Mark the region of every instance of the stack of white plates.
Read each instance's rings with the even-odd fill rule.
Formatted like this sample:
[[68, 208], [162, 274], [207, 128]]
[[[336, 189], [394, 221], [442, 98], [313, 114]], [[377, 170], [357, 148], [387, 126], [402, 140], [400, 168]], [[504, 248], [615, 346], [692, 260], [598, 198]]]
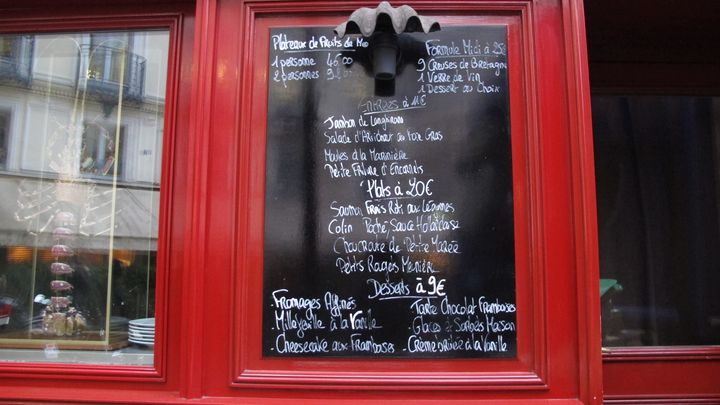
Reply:
[[128, 341], [132, 343], [143, 345], [154, 345], [155, 331], [155, 318], [145, 318], [141, 319], [137, 319], [129, 321], [128, 336]]

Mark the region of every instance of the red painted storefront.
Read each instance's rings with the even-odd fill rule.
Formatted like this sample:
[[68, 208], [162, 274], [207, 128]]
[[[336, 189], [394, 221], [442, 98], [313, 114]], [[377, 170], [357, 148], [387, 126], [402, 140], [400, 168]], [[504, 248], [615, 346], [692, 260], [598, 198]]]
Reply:
[[[517, 319], [517, 356], [509, 359], [348, 359], [264, 357], [261, 349], [264, 198], [270, 28], [335, 26], [366, 2], [205, 0], [183, 1], [48, 2], [31, 0], [0, 6], [0, 33], [26, 33], [163, 28], [170, 37], [164, 132], [155, 307], [157, 326], [153, 366], [118, 366], [0, 362], [0, 403], [43, 403], [386, 403], [589, 404], [612, 403], [720, 403], [720, 348], [712, 346], [602, 350], [599, 289], [600, 281], [589, 67], [583, 2], [574, 0], [460, 1], [409, 1], [419, 13], [435, 16], [444, 26], [494, 25], [508, 28], [508, 70], [513, 177]], [[717, 90], [717, 81], [700, 85]], [[599, 77], [612, 83], [612, 72]]]

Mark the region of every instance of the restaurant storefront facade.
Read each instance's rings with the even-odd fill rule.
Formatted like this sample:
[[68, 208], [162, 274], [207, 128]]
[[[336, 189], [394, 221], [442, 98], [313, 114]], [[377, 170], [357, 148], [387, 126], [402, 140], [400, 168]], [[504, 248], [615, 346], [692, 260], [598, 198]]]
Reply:
[[[0, 403], [386, 403], [601, 404], [720, 403], [720, 301], [717, 296], [720, 232], [720, 116], [717, 5], [703, 0], [681, 8], [644, 2], [620, 6], [592, 0], [412, 1], [412, 11], [362, 2], [239, 0], [72, 2], [63, 5], [33, 0], [0, 7]], [[365, 6], [365, 23], [377, 31], [352, 34], [351, 13]], [[390, 49], [391, 74], [379, 73], [382, 53]]]

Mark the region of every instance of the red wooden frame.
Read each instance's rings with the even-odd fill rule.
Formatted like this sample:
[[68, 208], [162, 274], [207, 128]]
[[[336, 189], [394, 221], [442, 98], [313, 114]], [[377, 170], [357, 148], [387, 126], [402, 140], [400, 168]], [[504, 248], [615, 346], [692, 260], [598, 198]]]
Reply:
[[[21, 363], [0, 363], [1, 398], [23, 400], [49, 400], [78, 399], [77, 389], [70, 386], [81, 381], [89, 388], [82, 401], [113, 401], [101, 390], [112, 387], [125, 390], [129, 398], [167, 398], [164, 392], [152, 390], [159, 384], [164, 386], [177, 384], [177, 371], [168, 366], [170, 358], [177, 355], [177, 345], [169, 342], [168, 336], [178, 332], [169, 316], [169, 307], [182, 305], [182, 299], [167, 292], [178, 288], [183, 284], [170, 278], [170, 269], [180, 266], [179, 256], [182, 234], [176, 215], [182, 215], [184, 200], [174, 197], [185, 195], [183, 178], [188, 174], [184, 168], [187, 127], [182, 118], [188, 114], [187, 77], [190, 53], [187, 46], [191, 40], [192, 21], [187, 19], [186, 14], [192, 15], [192, 8], [160, 6], [142, 7], [130, 4], [118, 4], [111, 7], [80, 7], [72, 3], [60, 10], [17, 8], [4, 9], [0, 18], [0, 33], [20, 33], [81, 32], [105, 30], [163, 29], [169, 31], [169, 46], [163, 148], [160, 201], [160, 222], [158, 234], [156, 289], [156, 345], [154, 351], [154, 366], [118, 366], [104, 365]], [[58, 381], [73, 380], [66, 388], [58, 387]]]
[[[597, 288], [597, 266], [588, 265], [590, 271], [575, 279], [547, 272], [553, 266], [583, 269], [596, 258], [591, 235], [594, 221], [585, 217], [594, 211], [594, 202], [587, 195], [595, 196], [592, 175], [592, 159], [588, 162], [585, 154], [574, 150], [575, 171], [570, 178], [565, 152], [571, 147], [565, 133], [578, 134], [572, 147], [585, 148], [592, 145], [588, 132], [589, 104], [581, 98], [588, 93], [582, 33], [582, 8], [575, 2], [563, 3], [562, 12], [572, 16], [562, 28], [554, 32], [551, 42], [564, 36], [566, 40], [547, 47], [536, 38], [538, 28], [544, 24], [561, 26], [558, 11], [560, 4], [550, 1], [414, 2], [409, 4], [421, 12], [442, 14], [454, 10], [450, 23], [481, 24], [487, 22], [510, 25], [510, 43], [520, 47], [510, 59], [511, 115], [513, 134], [513, 161], [515, 177], [518, 295], [522, 307], [532, 310], [519, 320], [519, 331], [531, 331], [518, 339], [531, 338], [519, 348], [518, 360], [444, 361], [391, 360], [379, 362], [344, 360], [262, 359], [260, 347], [264, 178], [267, 71], [267, 35], [270, 26], [333, 26], [361, 3], [299, 2], [245, 2], [221, 3], [218, 21], [242, 21], [244, 27], [230, 43], [240, 44], [239, 50], [230, 45], [214, 44], [220, 63], [241, 60], [240, 85], [233, 94], [217, 87], [216, 99], [234, 100], [239, 92], [242, 98], [228, 128], [238, 128], [238, 138], [228, 145], [238, 150], [236, 172], [250, 175], [237, 177], [237, 193], [223, 193], [221, 197], [234, 199], [235, 215], [224, 219], [235, 221], [237, 228], [231, 231], [223, 228], [223, 236], [232, 236], [237, 254], [229, 257], [216, 250], [219, 255], [208, 267], [227, 266], [227, 259], [232, 260], [236, 279], [233, 297], [218, 298], [218, 303], [230, 298], [232, 313], [226, 320], [234, 323], [228, 341], [219, 338], [212, 341], [233, 348], [230, 370], [231, 385], [239, 389], [281, 388], [286, 389], [381, 389], [387, 394], [389, 390], [526, 391], [519, 398], [551, 397], [554, 390], [547, 380], [552, 374], [548, 360], [560, 345], [582, 345], [580, 358], [566, 357], [554, 361], [565, 362], [579, 372], [577, 389], [587, 403], [599, 401], [599, 338], [598, 305], [591, 301]], [[537, 78], [550, 75], [556, 65], [553, 57], [563, 58], [562, 46], [567, 46], [564, 63], [572, 74], [549, 85], [536, 82]], [[556, 281], [558, 276], [570, 291], [579, 291], [567, 301], [547, 297], [548, 284]], [[575, 326], [560, 327], [569, 334], [559, 338], [550, 326], [562, 320], [582, 322], [583, 327], [573, 332]], [[558, 246], [577, 243], [588, 251], [566, 262], [567, 249]], [[555, 89], [567, 86], [572, 99], [555, 102], [550, 100]], [[576, 112], [569, 105], [584, 114], [570, 126], [559, 117]], [[575, 200], [560, 201], [572, 191], [563, 187], [572, 183], [579, 184]], [[552, 185], [551, 171], [568, 180]], [[576, 212], [576, 229], [568, 222], [567, 212]], [[550, 229], [554, 221], [569, 225], [563, 230]], [[222, 395], [232, 395], [232, 391], [214, 384]], [[578, 302], [567, 318], [567, 302]], [[562, 192], [554, 197], [549, 196], [551, 189]], [[540, 118], [543, 111], [553, 119]], [[544, 311], [558, 312], [551, 316]]]
[[[720, 403], [720, 346], [655, 346], [611, 347], [602, 349], [604, 398], [606, 403], [615, 404], [645, 404], [682, 403], [715, 404]], [[635, 82], [635, 87], [624, 84], [619, 85], [604, 72], [598, 73], [599, 79], [594, 85], [593, 94], [655, 94], [698, 95], [717, 94], [716, 78], [705, 70], [698, 76], [689, 75], [689, 84], [683, 87], [678, 84], [669, 87], [657, 81], [657, 77], [651, 74]], [[696, 87], [696, 83], [705, 83], [705, 85]]]
[[644, 348], [635, 347], [631, 348], [614, 348], [606, 351], [603, 357], [604, 383], [606, 387], [605, 402], [610, 403], [624, 404], [645, 403], [668, 403], [666, 402], [716, 404], [720, 402], [720, 358], [717, 347], [650, 347]]
[[[78, 32], [98, 30], [155, 29], [168, 29], [170, 38], [169, 61], [177, 58], [178, 30], [180, 19], [178, 14], [159, 14], [152, 16], [128, 16], [72, 18], [48, 18], [15, 19], [7, 23], [0, 22], [0, 29], [4, 33], [41, 32], [45, 33], [56, 32]], [[163, 344], [159, 344], [155, 352], [156, 360], [155, 367], [132, 366], [119, 368], [100, 365], [70, 367], [71, 373], [63, 373], [69, 369], [66, 365], [21, 363], [0, 365], [0, 370], [33, 371], [37, 374], [62, 375], [66, 378], [85, 378], [98, 375], [103, 376], [134, 379], [133, 377], [163, 377]], [[156, 295], [158, 307], [158, 320], [156, 328], [156, 337], [159, 342], [164, 342], [166, 330], [164, 312], [166, 297], [168, 241], [166, 237], [169, 220], [166, 215], [161, 215], [158, 239]], [[163, 141], [163, 151], [170, 151], [171, 157], [163, 157], [161, 184], [172, 184], [171, 166], [174, 137], [166, 137]], [[169, 134], [173, 128], [175, 119], [175, 103], [169, 103], [166, 110], [165, 127]], [[161, 187], [160, 202], [161, 213], [168, 213], [170, 192], [169, 187]], [[172, 64], [168, 70], [168, 84], [173, 84], [177, 73], [175, 69], [176, 65]], [[175, 85], [170, 85], [166, 94], [167, 100], [175, 100]], [[37, 24], [37, 27], [30, 29], [26, 28]]]
[[[625, 4], [588, 0], [588, 38], [594, 59], [590, 63], [592, 94], [682, 95], [717, 96], [720, 92], [720, 77], [716, 74], [720, 66], [713, 40], [718, 32], [717, 24], [713, 17], [718, 12], [717, 3], [704, 0], [692, 1], [682, 8], [670, 3], [660, 3], [642, 0]], [[606, 403], [618, 404], [701, 403], [720, 403], [720, 346], [661, 346], [657, 347], [612, 347], [603, 349], [603, 385]], [[642, 36], [628, 39], [627, 43], [616, 44], [614, 39], [635, 31], [624, 23], [629, 20], [636, 20], [642, 23]], [[692, 44], [692, 60], [675, 57], [685, 52], [688, 44]]]
[[[266, 78], [254, 64], [264, 65], [262, 29], [270, 24], [336, 25], [357, 7], [374, 5], [370, 1], [288, 0], [196, 0], [194, 13], [186, 4], [148, 4], [140, 0], [122, 0], [110, 6], [75, 0], [60, 7], [48, 0], [28, 0], [0, 17], [5, 24], [12, 24], [15, 17], [27, 17], [22, 30], [43, 30], [46, 23], [74, 17], [78, 25], [103, 27], [120, 17], [127, 22], [151, 19], [159, 13], [179, 13], [173, 94], [178, 103], [173, 122], [175, 135], [170, 156], [172, 199], [164, 200], [164, 236], [167, 246], [165, 291], [156, 311], [166, 315], [161, 361], [152, 369], [71, 366], [41, 370], [31, 365], [0, 366], [0, 400], [139, 403], [179, 403], [188, 399], [215, 403], [304, 401], [342, 404], [372, 400], [393, 400], [397, 403], [450, 400], [465, 403], [524, 404], [540, 403], [595, 404], [601, 402], [599, 311], [592, 150], [582, 4], [581, 0], [421, 0], [408, 2], [420, 12], [440, 16], [450, 24], [508, 24], [512, 43], [518, 44], [509, 57], [517, 255], [518, 303], [526, 311], [518, 317], [520, 343], [517, 360], [424, 361], [394, 360], [377, 365], [366, 361], [323, 361], [262, 359], [259, 354], [259, 292], [262, 257], [262, 217], [264, 177], [264, 142]], [[381, 382], [374, 372], [390, 379]], [[68, 378], [74, 387], [61, 385]], [[333, 371], [312, 372], [314, 367]]]
[[[261, 333], [243, 336], [243, 331], [262, 329], [262, 297], [264, 204], [247, 204], [240, 213], [247, 209], [248, 223], [238, 223], [248, 237], [240, 240], [236, 250], [247, 254], [235, 265], [241, 270], [236, 291], [249, 291], [243, 295], [238, 294], [233, 319], [237, 320], [235, 342], [244, 337], [247, 345], [235, 349], [237, 362], [234, 382], [239, 386], [276, 387], [290, 386], [307, 387], [327, 387], [363, 389], [474, 389], [545, 389], [545, 334], [543, 318], [543, 270], [542, 256], [529, 253], [538, 251], [539, 235], [528, 238], [532, 229], [542, 229], [541, 219], [531, 213], [530, 200], [537, 200], [539, 190], [529, 191], [532, 183], [537, 183], [537, 173], [531, 172], [538, 158], [537, 145], [530, 143], [528, 126], [534, 126], [532, 111], [524, 108], [525, 94], [532, 93], [532, 85], [527, 85], [531, 67], [524, 60], [533, 53], [527, 48], [527, 3], [519, 4], [493, 9], [494, 14], [501, 10], [509, 15], [481, 15], [488, 10], [478, 7], [478, 15], [441, 19], [443, 25], [502, 25], [508, 28], [509, 71], [514, 184], [517, 298], [518, 302], [518, 360], [389, 360], [263, 359], [261, 355]], [[299, 3], [296, 9], [292, 18], [277, 17], [276, 8], [251, 6], [248, 10], [252, 24], [247, 25], [247, 43], [252, 45], [253, 76], [265, 80], [254, 80], [252, 89], [246, 92], [252, 95], [251, 119], [241, 123], [240, 139], [245, 145], [250, 166], [248, 178], [242, 177], [238, 189], [247, 191], [247, 198], [252, 201], [263, 201], [265, 194], [265, 132], [267, 120], [267, 92], [269, 33], [271, 27], [294, 25], [327, 25], [329, 32], [339, 18], [315, 18], [299, 11], [309, 9]]]

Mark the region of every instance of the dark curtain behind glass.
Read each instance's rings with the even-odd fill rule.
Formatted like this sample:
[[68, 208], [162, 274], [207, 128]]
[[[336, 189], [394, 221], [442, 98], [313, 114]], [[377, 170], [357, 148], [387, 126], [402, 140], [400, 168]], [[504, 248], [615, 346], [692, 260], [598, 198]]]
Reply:
[[720, 344], [720, 231], [718, 167], [720, 99], [708, 97], [662, 96], [603, 96], [593, 96], [593, 113], [596, 165], [601, 278], [617, 280], [622, 289], [603, 295], [603, 338], [605, 346], [688, 345]]

